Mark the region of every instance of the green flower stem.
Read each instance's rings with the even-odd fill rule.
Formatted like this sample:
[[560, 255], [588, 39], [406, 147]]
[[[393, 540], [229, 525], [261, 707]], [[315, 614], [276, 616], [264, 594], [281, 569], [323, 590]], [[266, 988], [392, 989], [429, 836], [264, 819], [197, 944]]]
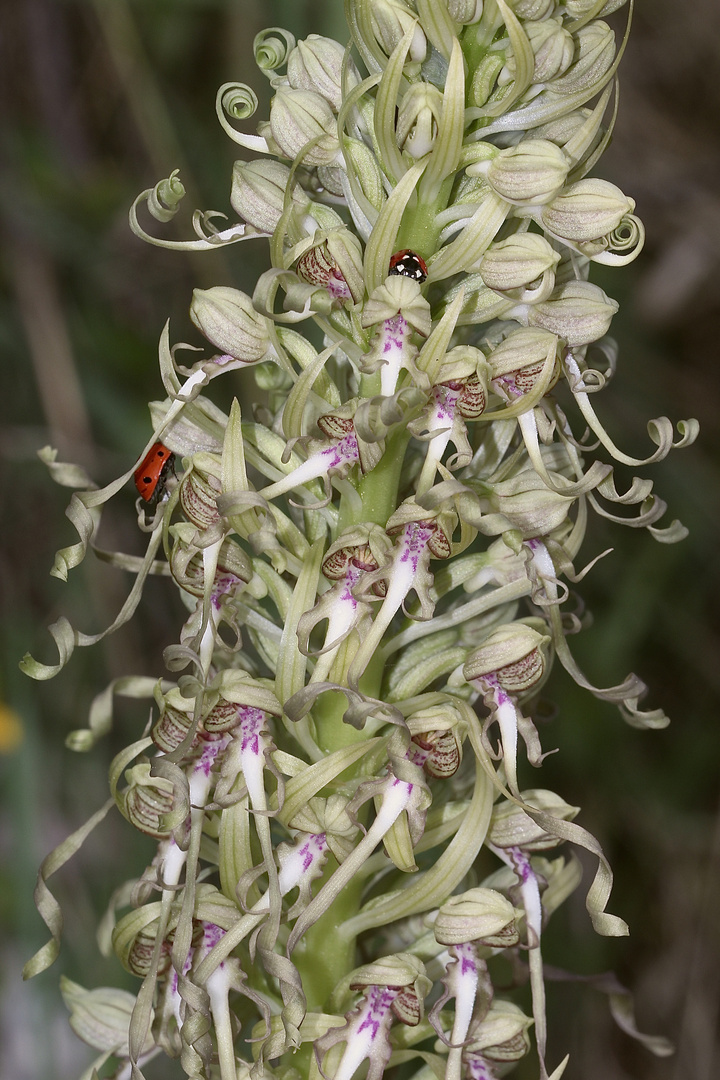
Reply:
[[439, 214], [447, 208], [452, 186], [454, 175], [450, 175], [441, 185], [436, 198], [426, 202], [412, 203], [404, 215], [398, 234], [396, 246], [399, 251], [406, 248], [426, 255], [432, 254], [437, 248], [441, 231], [437, 224]]
[[376, 467], [362, 478], [358, 486], [358, 490], [362, 500], [362, 516], [343, 521], [342, 508], [339, 525], [340, 528], [363, 521], [377, 523], [383, 527], [398, 505], [398, 493], [406, 449], [411, 435], [404, 427], [388, 437], [385, 454]]
[[346, 723], [342, 719], [347, 706], [347, 699], [343, 693], [330, 691], [320, 696], [314, 706], [312, 714], [315, 722], [316, 740], [320, 748], [325, 754], [329, 754], [348, 745], [362, 741], [366, 737], [365, 733]]

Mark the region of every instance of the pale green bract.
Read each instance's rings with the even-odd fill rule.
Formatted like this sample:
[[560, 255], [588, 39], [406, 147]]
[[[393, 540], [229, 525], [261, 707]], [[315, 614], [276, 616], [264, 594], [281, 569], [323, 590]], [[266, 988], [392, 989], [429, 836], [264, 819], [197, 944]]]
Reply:
[[[89, 551], [136, 576], [127, 601], [106, 634], [133, 617], [148, 573], [172, 576], [189, 612], [158, 679], [124, 677], [97, 696], [86, 728], [67, 737], [70, 748], [85, 752], [112, 727], [115, 695], [151, 701], [154, 722], [112, 761], [109, 803], [45, 859], [35, 899], [53, 937], [26, 966], [28, 977], [50, 966], [59, 949], [63, 915], [47, 884], [112, 806], [159, 844], [152, 864], [117, 891], [100, 928], [100, 944], [141, 980], [138, 993], [64, 983], [73, 1029], [122, 1075], [139, 1080], [161, 1052], [177, 1059], [176, 1074], [206, 1080], [303, 1080], [402, 1077], [494, 1080], [535, 1046], [540, 1080], [560, 1080], [568, 1058], [548, 1070], [542, 944], [544, 922], [580, 882], [578, 859], [554, 850], [564, 842], [586, 848], [598, 863], [585, 903], [597, 933], [623, 936], [626, 923], [606, 911], [613, 877], [603, 851], [559, 794], [523, 782], [544, 757], [532, 707], [556, 657], [579, 686], [612, 703], [637, 727], [661, 727], [667, 717], [640, 709], [645, 686], [634, 674], [608, 689], [593, 686], [571, 657], [563, 609], [587, 527], [590, 509], [671, 543], [685, 535], [680, 523], [657, 526], [665, 507], [642, 477], [618, 491], [612, 462], [643, 466], [694, 440], [698, 424], [658, 418], [647, 425], [654, 450], [642, 461], [617, 449], [593, 403], [615, 371], [615, 347], [606, 335], [618, 304], [588, 279], [593, 261], [619, 267], [639, 254], [644, 235], [631, 198], [604, 180], [586, 178], [611, 136], [606, 121], [622, 49], [603, 17], [622, 5], [612, 0], [345, 0], [351, 44], [271, 28], [258, 37], [254, 56], [274, 89], [269, 115], [252, 134], [239, 130], [258, 108], [255, 93], [241, 82], [219, 88], [217, 112], [226, 134], [254, 156], [233, 169], [230, 201], [240, 220], [218, 229], [216, 212], [194, 213], [195, 240], [154, 238], [139, 222], [143, 207], [161, 224], [176, 215], [185, 191], [176, 173], [138, 197], [129, 215], [136, 235], [161, 246], [198, 251], [265, 237], [273, 260], [251, 297], [229, 286], [195, 290], [189, 314], [209, 346], [172, 346], [167, 325], [158, 350], [165, 399], [149, 403], [153, 430], [133, 467], [103, 490], [48, 448], [41, 454], [56, 481], [75, 490], [68, 513], [80, 539], [58, 552], [52, 573], [64, 579]], [[176, 465], [154, 507], [137, 507], [149, 540], [145, 559], [96, 549], [101, 507], [123, 487], [158, 440], [175, 453]], [[77, 648], [97, 642], [62, 618], [51, 627], [59, 662], [22, 661], [35, 679], [53, 678]], [[532, 991], [532, 1017], [493, 988], [497, 956], [512, 952]], [[257, 388], [225, 413], [213, 402], [212, 380], [252, 367]], [[603, 976], [617, 1022], [658, 1055], [670, 1052], [664, 1039], [638, 1035], [624, 988]]]

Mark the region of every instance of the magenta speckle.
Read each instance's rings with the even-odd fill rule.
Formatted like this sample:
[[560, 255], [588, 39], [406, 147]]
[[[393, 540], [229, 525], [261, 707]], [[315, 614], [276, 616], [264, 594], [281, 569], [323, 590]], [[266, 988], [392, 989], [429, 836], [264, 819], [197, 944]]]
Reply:
[[437, 423], [445, 421], [451, 424], [454, 422], [456, 405], [460, 397], [460, 391], [454, 390], [443, 384], [438, 384], [433, 389], [433, 394], [435, 401], [435, 405], [434, 416]]
[[222, 574], [215, 578], [212, 591], [211, 599], [212, 603], [216, 610], [220, 608], [221, 604], [221, 597], [233, 591], [240, 582], [240, 578], [232, 574]]
[[204, 929], [203, 944], [208, 950], [216, 945], [224, 935], [225, 931], [220, 927], [215, 924], [209, 923], [204, 923]]
[[398, 991], [386, 987], [372, 986], [366, 990], [366, 1002], [367, 1014], [357, 1029], [358, 1033], [370, 1028], [372, 1041], [376, 1039], [380, 1030], [390, 1011], [393, 1002], [398, 995]]
[[240, 732], [241, 736], [241, 749], [242, 753], [249, 752], [256, 755], [261, 753], [260, 738], [265, 725], [265, 713], [260, 709], [248, 706], [241, 706], [238, 710], [241, 716]]
[[507, 849], [507, 853], [512, 862], [514, 870], [523, 884], [534, 878], [535, 874], [531, 866], [529, 858], [519, 847], [511, 847]]
[[208, 739], [203, 742], [203, 749], [200, 757], [195, 764], [195, 772], [201, 772], [208, 778], [218, 754], [227, 746], [229, 740], [229, 736], [223, 736], [218, 739]]
[[462, 975], [477, 974], [477, 959], [475, 949], [472, 943], [460, 943], [454, 946], [460, 965], [460, 971]]

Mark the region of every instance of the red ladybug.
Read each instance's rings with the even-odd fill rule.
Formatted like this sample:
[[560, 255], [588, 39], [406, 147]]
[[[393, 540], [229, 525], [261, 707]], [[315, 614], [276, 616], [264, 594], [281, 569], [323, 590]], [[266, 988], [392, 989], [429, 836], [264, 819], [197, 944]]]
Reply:
[[134, 474], [135, 485], [140, 495], [145, 502], [151, 505], [156, 504], [163, 494], [168, 473], [172, 470], [175, 456], [166, 446], [159, 442], [154, 444]]
[[428, 275], [427, 265], [421, 256], [409, 249], [404, 249], [392, 255], [389, 265], [389, 274], [404, 276], [423, 284]]

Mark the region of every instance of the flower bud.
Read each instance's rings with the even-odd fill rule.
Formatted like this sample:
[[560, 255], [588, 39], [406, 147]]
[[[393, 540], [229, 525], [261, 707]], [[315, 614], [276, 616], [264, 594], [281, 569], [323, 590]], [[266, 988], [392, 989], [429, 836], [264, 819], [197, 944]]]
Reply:
[[438, 126], [443, 106], [443, 96], [438, 88], [429, 83], [421, 82], [412, 85], [402, 98], [396, 122], [396, 130], [398, 146], [409, 153], [414, 159], [420, 159], [431, 151], [437, 138]]
[[546, 536], [565, 521], [573, 500], [550, 489], [534, 470], [529, 467], [512, 477], [494, 484], [488, 500], [490, 508], [500, 513], [509, 523], [511, 528], [519, 529], [524, 538]]
[[[147, 927], [138, 932], [125, 956], [120, 958], [129, 972], [139, 977], [143, 978], [147, 976], [152, 968], [156, 936], [160, 920], [156, 920]], [[162, 974], [169, 969], [171, 961], [171, 951], [172, 945], [170, 941], [164, 940], [161, 947], [158, 974]]]
[[[287, 63], [287, 76], [290, 86], [294, 89], [313, 91], [319, 94], [329, 102], [333, 109], [337, 112], [342, 104], [342, 68], [345, 50], [340, 43], [330, 38], [311, 33], [305, 40], [301, 40], [289, 55]], [[357, 83], [357, 77], [350, 67], [350, 88]]]
[[[576, 137], [588, 120], [591, 110], [586, 108], [572, 111], [556, 117], [533, 130], [536, 137], [546, 139], [562, 147]], [[588, 148], [588, 151], [595, 146], [600, 137], [598, 132]]]
[[488, 166], [487, 173], [488, 182], [501, 197], [516, 205], [531, 204], [541, 204], [549, 202], [563, 186], [570, 166], [569, 161], [561, 148], [547, 140], [537, 139], [527, 139], [514, 146], [501, 150]]
[[[493, 811], [489, 832], [489, 840], [496, 846], [501, 848], [518, 847], [528, 852], [535, 852], [555, 848], [562, 840], [544, 831], [525, 811], [513, 803], [507, 801], [496, 805]], [[574, 819], [579, 812], [579, 807], [571, 806], [553, 792], [543, 789], [533, 789], [522, 792], [522, 798], [527, 804], [560, 820], [568, 821]]]
[[209, 341], [224, 354], [228, 354], [242, 362], [253, 363], [263, 359], [267, 355], [270, 342], [267, 320], [254, 309], [250, 297], [238, 290], [225, 286], [216, 286], [206, 290], [194, 289], [190, 312], [192, 321]]
[[613, 184], [600, 179], [587, 178], [571, 185], [542, 210], [542, 224], [554, 235], [567, 240], [583, 243], [602, 237], [616, 229], [624, 217], [634, 210], [635, 202]]
[[413, 35], [409, 52], [409, 59], [418, 64], [423, 62], [427, 53], [427, 40], [415, 13], [400, 0], [370, 0], [369, 5], [371, 26], [377, 42], [388, 58], [409, 29], [413, 27]]
[[[195, 703], [194, 699], [184, 697], [178, 688], [172, 687], [163, 698], [161, 715], [151, 731], [151, 736], [156, 746], [161, 750], [168, 753], [176, 749], [184, 740], [192, 726]], [[201, 733], [202, 723], [198, 722], [197, 734]]]
[[[566, 0], [565, 5], [568, 15], [575, 19], [583, 17], [589, 13], [593, 12], [595, 17], [601, 17], [606, 16], [621, 8], [628, 0], [608, 0], [599, 12], [594, 13], [597, 0]], [[515, 7], [516, 13], [519, 14], [517, 6]]]
[[545, 672], [546, 660], [544, 649], [550, 642], [549, 636], [541, 634], [526, 623], [512, 622], [499, 627], [490, 634], [482, 645], [470, 655], [463, 668], [463, 676], [468, 682], [492, 674], [505, 692], [516, 694], [527, 691], [539, 682]]
[[513, 10], [517, 17], [527, 22], [545, 20], [553, 11], [555, 7], [555, 0], [515, 0], [512, 6]]
[[218, 474], [219, 468], [210, 454], [194, 455], [192, 467], [185, 472], [179, 487], [179, 502], [186, 519], [199, 529], [204, 530], [220, 522], [220, 515], [217, 506], [217, 499], [222, 491], [221, 481]]
[[[562, 27], [560, 23], [553, 18], [537, 22], [531, 22], [524, 28], [534, 53], [535, 59], [532, 81], [536, 83], [548, 83], [566, 71], [573, 59], [575, 48], [575, 43], [570, 33]], [[514, 78], [516, 67], [514, 55], [509, 55], [505, 67], [509, 78]], [[506, 80], [501, 72], [500, 85]]]
[[483, 1058], [499, 1062], [511, 1062], [521, 1059], [530, 1049], [528, 1030], [533, 1021], [528, 1017], [512, 1002], [496, 999], [480, 1022], [471, 1028], [470, 1042], [465, 1051], [466, 1055], [481, 1054]]
[[483, 0], [446, 0], [449, 16], [457, 23], [465, 25], [470, 25], [477, 22], [481, 19], [483, 11]]
[[554, 250], [545, 238], [537, 234], [528, 232], [514, 235], [491, 245], [481, 260], [478, 268], [485, 285], [491, 289], [505, 293], [526, 288], [546, 275], [551, 283], [555, 281], [552, 271], [560, 258], [559, 253]]
[[440, 908], [433, 927], [436, 939], [440, 944], [453, 945], [473, 941], [489, 947], [510, 947], [517, 943], [519, 936], [515, 923], [515, 909], [505, 896], [493, 889], [477, 887], [458, 895], [451, 896]]
[[[128, 1034], [135, 1001], [135, 996], [126, 991], [108, 987], [100, 987], [89, 991], [61, 975], [61, 991], [64, 1002], [70, 1013], [69, 1024], [77, 1036], [88, 1045], [100, 1050], [109, 1051], [120, 1057], [129, 1057]], [[152, 1034], [148, 1031], [142, 1053], [148, 1055], [156, 1044]]]
[[527, 316], [529, 325], [544, 328], [562, 338], [572, 347], [585, 345], [598, 339], [607, 333], [612, 319], [619, 306], [616, 301], [608, 297], [598, 286], [586, 281], [577, 280], [567, 282], [557, 287], [548, 299], [530, 307]]
[[599, 87], [615, 59], [615, 37], [613, 31], [605, 22], [595, 20], [580, 28], [574, 36], [576, 41], [574, 61], [570, 68], [562, 76], [552, 81], [552, 93], [569, 95]]
[[311, 140], [319, 139], [302, 158], [303, 164], [307, 166], [331, 165], [336, 160], [339, 150], [336, 119], [330, 106], [323, 96], [308, 90], [297, 90], [280, 87], [272, 99], [270, 113], [270, 129], [273, 139], [282, 155], [294, 160]]
[[[230, 199], [232, 207], [242, 219], [263, 232], [273, 233], [283, 213], [285, 195], [290, 179], [290, 169], [285, 165], [270, 158], [248, 162], [238, 161], [234, 163]], [[295, 183], [292, 194], [294, 203], [299, 211], [304, 212], [310, 205], [310, 201], [300, 185]]]
[[141, 832], [159, 839], [168, 837], [172, 830], [165, 824], [165, 819], [172, 810], [174, 801], [174, 790], [171, 782], [161, 777], [151, 777], [150, 772], [151, 766], [149, 762], [142, 762], [127, 771], [128, 788], [122, 793], [120, 809], [127, 820]]
[[360, 301], [364, 294], [364, 285], [362, 251], [360, 242], [355, 235], [345, 228], [320, 232], [316, 232], [314, 237], [308, 241], [308, 247], [297, 260], [295, 267], [298, 276], [308, 283], [324, 286], [333, 297], [339, 299], [351, 299], [356, 303]]

